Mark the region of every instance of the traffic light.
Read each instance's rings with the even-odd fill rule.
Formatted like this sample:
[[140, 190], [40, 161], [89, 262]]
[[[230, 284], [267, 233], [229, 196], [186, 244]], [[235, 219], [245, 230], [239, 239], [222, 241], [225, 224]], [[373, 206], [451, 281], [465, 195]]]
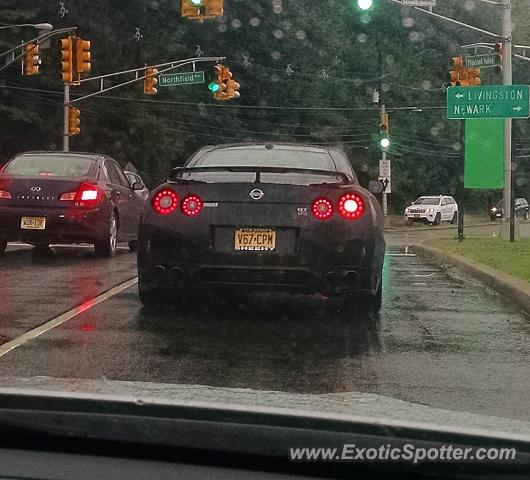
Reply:
[[201, 7], [204, 7], [205, 3], [205, 0], [181, 0], [181, 15], [184, 17], [188, 17], [192, 18], [201, 16]]
[[91, 68], [91, 62], [90, 64], [91, 56], [90, 50], [91, 46], [91, 42], [80, 38], [76, 38], [75, 44], [76, 52], [76, 72], [78, 76], [84, 72], [90, 72]]
[[451, 59], [451, 69], [448, 75], [448, 80], [452, 86], [459, 86], [461, 78], [463, 74], [464, 66], [464, 60], [462, 56], [458, 56]]
[[468, 68], [470, 69], [465, 69], [464, 72], [465, 77], [464, 79], [460, 81], [462, 87], [463, 86], [480, 86], [482, 82], [481, 81], [480, 76], [481, 70], [478, 68]]
[[64, 39], [61, 39], [61, 66], [62, 78], [64, 83], [70, 83], [74, 81], [74, 74], [73, 53], [74, 37], [70, 36]]
[[357, 5], [359, 9], [364, 10], [368, 10], [372, 8], [374, 3], [373, 0], [357, 0]]
[[25, 46], [24, 67], [24, 75], [29, 76], [35, 75], [39, 73], [39, 67], [41, 62], [39, 54], [39, 46], [33, 43], [29, 43]]
[[503, 70], [502, 64], [503, 62], [503, 44], [501, 43], [496, 43], [494, 46], [494, 50], [496, 54], [495, 63], [496, 61], [495, 73], [498, 74], [502, 74]]
[[390, 146], [389, 131], [389, 119], [388, 114], [384, 114], [382, 118], [382, 121], [380, 127], [380, 145], [383, 150], [385, 150]]
[[68, 110], [69, 117], [68, 128], [68, 133], [70, 136], [80, 134], [80, 110], [74, 107], [69, 107]]
[[226, 81], [226, 99], [229, 99], [240, 98], [239, 87], [240, 89], [240, 84], [234, 80], [230, 79]]
[[226, 80], [231, 79], [229, 75], [226, 79], [225, 66], [219, 64], [214, 67], [216, 76], [216, 80], [210, 83], [208, 87], [210, 91], [214, 94], [214, 98], [218, 100], [224, 100], [226, 97], [226, 90], [227, 86], [225, 82], [225, 78]]
[[158, 84], [158, 80], [156, 77], [159, 71], [155, 68], [148, 68], [145, 70], [144, 89], [144, 94], [149, 95], [153, 95], [157, 94], [157, 90], [156, 85]]
[[206, 8], [205, 10], [206, 16], [213, 17], [219, 17], [223, 15], [224, 11], [224, 0], [206, 0]]

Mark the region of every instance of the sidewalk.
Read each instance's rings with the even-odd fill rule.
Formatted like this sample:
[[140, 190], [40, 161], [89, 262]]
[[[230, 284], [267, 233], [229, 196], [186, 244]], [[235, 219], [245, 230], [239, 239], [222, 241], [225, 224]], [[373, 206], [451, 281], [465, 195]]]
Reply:
[[483, 283], [497, 292], [505, 298], [513, 302], [519, 306], [524, 313], [530, 316], [530, 283], [484, 264], [458, 254], [448, 252], [422, 243], [411, 245], [414, 252], [432, 262], [442, 266], [453, 266], [476, 278]]

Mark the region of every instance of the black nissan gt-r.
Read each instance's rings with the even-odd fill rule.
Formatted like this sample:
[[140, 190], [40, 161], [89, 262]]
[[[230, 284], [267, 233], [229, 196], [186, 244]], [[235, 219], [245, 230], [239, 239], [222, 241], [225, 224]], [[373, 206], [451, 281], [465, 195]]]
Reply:
[[[263, 290], [269, 289], [363, 299], [380, 306], [382, 289], [381, 280], [385, 248], [382, 213], [378, 201], [371, 192], [361, 187], [345, 153], [339, 149], [292, 144], [235, 144], [204, 147], [190, 157], [182, 168], [175, 168], [166, 182], [153, 190], [140, 226], [138, 260], [140, 298], [147, 307], [185, 299], [186, 294], [204, 289]], [[374, 180], [369, 186], [374, 193], [381, 193], [382, 183]]]

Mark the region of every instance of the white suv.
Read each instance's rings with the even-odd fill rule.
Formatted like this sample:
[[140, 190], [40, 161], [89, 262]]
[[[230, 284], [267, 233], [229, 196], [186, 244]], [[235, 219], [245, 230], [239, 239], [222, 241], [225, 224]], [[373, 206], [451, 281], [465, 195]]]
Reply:
[[436, 225], [443, 221], [448, 221], [452, 224], [456, 224], [458, 217], [458, 206], [453, 198], [449, 196], [427, 196], [419, 198], [405, 209], [406, 226], [410, 226], [415, 222], [421, 222]]

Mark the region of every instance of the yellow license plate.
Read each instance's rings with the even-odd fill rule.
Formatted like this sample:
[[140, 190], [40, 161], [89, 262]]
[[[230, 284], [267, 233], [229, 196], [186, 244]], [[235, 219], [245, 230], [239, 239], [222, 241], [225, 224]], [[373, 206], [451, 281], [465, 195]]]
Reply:
[[46, 217], [21, 217], [21, 229], [32, 230], [44, 230], [46, 226]]
[[235, 229], [234, 248], [237, 251], [273, 251], [276, 247], [276, 232], [272, 229], [254, 229], [251, 228], [247, 229]]

